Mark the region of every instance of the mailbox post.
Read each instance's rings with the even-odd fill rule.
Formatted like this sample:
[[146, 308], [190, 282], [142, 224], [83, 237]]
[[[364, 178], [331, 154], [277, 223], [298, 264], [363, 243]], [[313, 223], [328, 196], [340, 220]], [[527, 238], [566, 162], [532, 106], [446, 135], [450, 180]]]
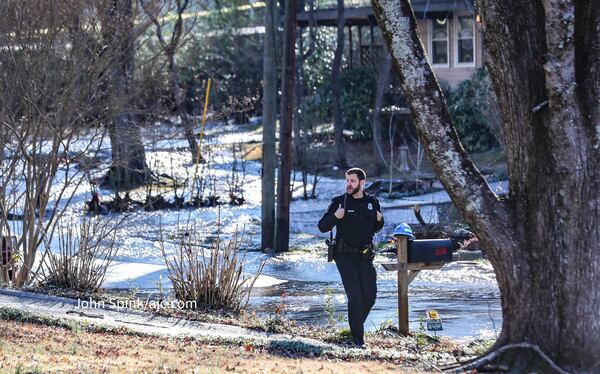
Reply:
[[394, 232], [397, 244], [397, 276], [398, 298], [398, 302], [399, 334], [406, 336], [409, 331], [408, 300], [408, 287], [409, 283], [408, 264], [408, 239], [410, 238], [414, 239], [411, 228], [406, 224], [402, 224], [397, 226]]
[[397, 246], [396, 250], [397, 258], [397, 263], [386, 263], [382, 264], [386, 271], [396, 270], [397, 272], [399, 334], [406, 336], [409, 330], [408, 286], [421, 270], [430, 269], [440, 269], [447, 262], [452, 261], [452, 244], [449, 239], [415, 240], [411, 227], [404, 222], [396, 227], [393, 234], [396, 240]]

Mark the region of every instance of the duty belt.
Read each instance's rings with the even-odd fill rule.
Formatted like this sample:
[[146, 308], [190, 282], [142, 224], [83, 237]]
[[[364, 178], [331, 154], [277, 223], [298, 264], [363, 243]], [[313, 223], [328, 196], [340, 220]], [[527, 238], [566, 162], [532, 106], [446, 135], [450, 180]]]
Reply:
[[338, 253], [349, 253], [362, 254], [366, 254], [371, 250], [373, 249], [373, 244], [371, 243], [367, 245], [356, 247], [358, 246], [353, 246], [346, 244], [342, 241], [338, 247], [337, 250]]

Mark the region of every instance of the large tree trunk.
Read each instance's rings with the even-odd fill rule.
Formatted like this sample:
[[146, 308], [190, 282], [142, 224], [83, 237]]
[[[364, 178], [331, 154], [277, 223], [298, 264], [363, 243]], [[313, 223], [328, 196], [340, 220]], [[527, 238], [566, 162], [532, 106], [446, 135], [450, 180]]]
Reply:
[[[600, 354], [600, 214], [600, 162], [599, 69], [600, 47], [599, 43], [600, 11], [588, 1], [479, 1], [486, 36], [487, 61], [502, 112], [509, 174], [509, 196], [503, 202], [492, 192], [461, 146], [451, 122], [444, 99], [418, 38], [415, 19], [408, 0], [373, 0], [375, 13], [391, 51], [421, 139], [440, 179], [456, 205], [483, 243], [495, 271], [500, 290], [503, 313], [502, 331], [496, 346], [526, 341], [537, 345], [567, 371], [597, 371]], [[522, 369], [522, 365], [536, 365], [525, 352], [514, 352], [504, 360]]]
[[150, 178], [150, 172], [146, 164], [144, 148], [141, 138], [141, 131], [133, 115], [129, 113], [117, 113], [109, 127], [109, 136], [111, 140], [112, 160], [112, 164], [107, 175], [103, 179], [102, 185], [116, 191], [133, 188], [145, 184]]
[[379, 70], [377, 78], [376, 87], [375, 100], [372, 118], [373, 148], [373, 159], [375, 163], [376, 175], [385, 167], [385, 160], [383, 150], [382, 123], [382, 109], [384, 101], [384, 97], [387, 86], [389, 82], [391, 63], [391, 56], [385, 45], [382, 49], [382, 56], [383, 62]]
[[276, 144], [277, 82], [277, 73], [275, 35], [276, 0], [266, 0], [265, 19], [265, 32], [263, 52], [264, 56], [263, 65], [263, 130], [262, 153], [261, 228], [261, 247], [262, 251], [274, 248], [275, 230], [275, 192]]
[[103, 24], [103, 33], [112, 61], [111, 69], [108, 73], [107, 92], [112, 109], [115, 113], [112, 122], [109, 126], [112, 154], [112, 164], [103, 184], [116, 190], [131, 188], [144, 184], [150, 177], [150, 173], [146, 164], [145, 155], [140, 128], [131, 110], [132, 91], [134, 68], [134, 30], [131, 0], [113, 0]]
[[334, 128], [335, 149], [336, 153], [335, 160], [336, 165], [342, 168], [347, 168], [347, 162], [345, 152], [344, 138], [343, 134], [344, 126], [341, 105], [341, 85], [340, 78], [341, 64], [343, 55], [344, 43], [344, 26], [345, 22], [344, 5], [344, 0], [337, 0], [337, 42], [332, 65], [331, 82], [331, 86], [333, 105], [332, 105]]
[[289, 247], [289, 219], [291, 195], [290, 190], [290, 177], [292, 166], [292, 134], [294, 103], [295, 73], [296, 11], [297, 5], [297, 0], [286, 0], [284, 35], [284, 49], [283, 47], [284, 61], [281, 107], [281, 119], [279, 136], [280, 152], [280, 163], [277, 187], [277, 209], [275, 247], [276, 251], [287, 251]]

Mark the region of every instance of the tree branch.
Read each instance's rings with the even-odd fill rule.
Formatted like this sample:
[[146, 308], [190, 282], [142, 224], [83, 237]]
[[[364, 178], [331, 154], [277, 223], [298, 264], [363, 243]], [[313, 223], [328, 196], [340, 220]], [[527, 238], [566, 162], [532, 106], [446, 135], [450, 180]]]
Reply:
[[414, 14], [408, 0], [373, 0], [373, 8], [399, 74], [402, 87], [412, 112], [419, 136], [434, 166], [436, 172], [448, 193], [467, 221], [479, 234], [489, 238], [507, 236], [505, 227], [509, 214], [505, 205], [497, 197], [466, 153], [453, 126], [443, 95], [428, 61], [419, 38]]
[[157, 18], [160, 14], [160, 8], [154, 10], [150, 9], [150, 7], [145, 0], [140, 0], [140, 4], [142, 8], [156, 29], [156, 35], [159, 42], [162, 48], [168, 52], [167, 48], [171, 46], [172, 42], [167, 44], [162, 34], [162, 26]]

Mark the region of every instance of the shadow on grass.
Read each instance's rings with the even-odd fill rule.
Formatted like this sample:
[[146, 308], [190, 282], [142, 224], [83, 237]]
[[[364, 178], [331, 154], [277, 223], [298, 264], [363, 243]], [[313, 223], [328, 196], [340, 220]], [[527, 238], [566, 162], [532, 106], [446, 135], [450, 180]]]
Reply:
[[291, 355], [289, 354], [300, 356], [311, 356], [309, 357], [321, 356], [325, 350], [323, 346], [309, 343], [301, 341], [285, 340], [274, 340], [267, 343], [266, 349], [270, 354], [287, 357]]

